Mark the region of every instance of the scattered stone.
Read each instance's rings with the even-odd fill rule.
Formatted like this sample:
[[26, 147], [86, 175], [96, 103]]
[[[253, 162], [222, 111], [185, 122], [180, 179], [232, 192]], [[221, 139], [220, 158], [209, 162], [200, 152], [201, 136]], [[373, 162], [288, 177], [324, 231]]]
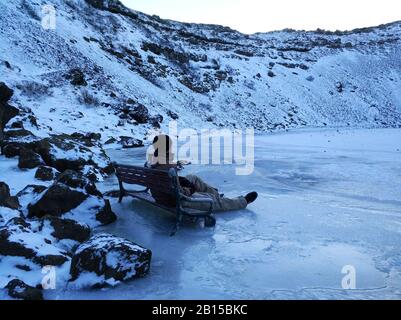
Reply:
[[139, 104], [139, 105], [129, 112], [129, 115], [140, 124], [144, 124], [148, 122], [150, 117], [148, 109], [143, 105]]
[[87, 86], [87, 82], [86, 82], [84, 73], [79, 69], [77, 67], [76, 69], [72, 69], [66, 76], [67, 79], [70, 80], [70, 83], [75, 86]]
[[125, 136], [121, 136], [120, 139], [119, 143], [121, 144], [123, 148], [134, 148], [143, 147], [144, 145], [142, 140], [131, 137]]
[[179, 119], [179, 118], [178, 114], [170, 110], [169, 111], [168, 109], [167, 114], [171, 119], [175, 120]]
[[21, 207], [20, 206], [18, 199], [16, 196], [11, 196], [9, 186], [4, 182], [0, 182], [0, 207], [5, 207], [13, 210], [17, 210]]
[[101, 285], [105, 285], [109, 283], [115, 284], [116, 281], [124, 281], [144, 276], [149, 272], [151, 259], [152, 254], [150, 250], [144, 248], [130, 241], [107, 234], [99, 234], [94, 236], [89, 240], [78, 247], [72, 259], [70, 273], [72, 282], [77, 280], [80, 275], [87, 273], [95, 273], [100, 279], [92, 286]]
[[51, 181], [55, 179], [56, 174], [56, 170], [50, 167], [44, 166], [40, 166], [37, 170], [35, 174], [35, 178], [42, 181]]
[[74, 240], [81, 243], [89, 239], [91, 231], [88, 225], [69, 219], [64, 219], [57, 217], [49, 216], [45, 216], [43, 223], [48, 222], [54, 230], [51, 234], [54, 237], [58, 239], [69, 239]]
[[102, 207], [96, 215], [96, 220], [98, 221], [103, 225], [107, 225], [112, 223], [116, 221], [117, 220], [117, 216], [115, 214], [112, 210], [111, 205], [109, 200], [104, 200], [105, 204], [103, 208]]
[[44, 164], [44, 163], [40, 155], [29, 149], [24, 148], [20, 150], [18, 166], [21, 169], [31, 169], [35, 168]]
[[115, 143], [118, 141], [113, 137], [111, 137], [111, 138], [107, 140], [104, 144], [106, 145]]
[[5, 288], [8, 289], [8, 293], [10, 297], [17, 299], [26, 300], [43, 300], [43, 295], [41, 290], [30, 286], [18, 279], [13, 279], [15, 280], [12, 280], [7, 284]]
[[337, 82], [336, 84], [336, 88], [337, 92], [342, 93], [344, 88], [344, 86], [342, 82]]
[[81, 173], [76, 171], [70, 170], [66, 170], [57, 178], [57, 182], [60, 183], [64, 184], [72, 188], [77, 189], [77, 188], [85, 190], [89, 195], [97, 196], [102, 198], [102, 194], [97, 188], [93, 181], [90, 180]]
[[13, 95], [13, 90], [8, 87], [4, 82], [0, 82], [0, 102], [5, 103], [9, 101]]
[[309, 76], [305, 79], [308, 81], [313, 82], [315, 78], [313, 76]]
[[87, 199], [88, 195], [80, 191], [74, 190], [70, 188], [66, 185], [61, 183], [56, 183], [48, 188], [47, 190], [37, 202], [28, 206], [28, 217], [36, 217], [40, 218], [47, 215], [60, 217], [62, 215], [77, 207], [84, 201]]
[[0, 182], [0, 206], [9, 196], [10, 198], [10, 189], [8, 185], [4, 182]]
[[33, 262], [42, 266], [50, 265], [55, 266], [60, 266], [69, 260], [67, 253], [57, 248], [51, 244], [51, 241], [41, 234], [33, 231], [30, 224], [22, 218], [18, 218], [14, 218], [8, 221], [6, 225], [0, 228], [0, 255], [24, 257], [33, 261]]
[[162, 115], [156, 115], [158, 116], [151, 117], [149, 120], [150, 124], [155, 128], [159, 129], [161, 127], [160, 125], [163, 121], [164, 120]]

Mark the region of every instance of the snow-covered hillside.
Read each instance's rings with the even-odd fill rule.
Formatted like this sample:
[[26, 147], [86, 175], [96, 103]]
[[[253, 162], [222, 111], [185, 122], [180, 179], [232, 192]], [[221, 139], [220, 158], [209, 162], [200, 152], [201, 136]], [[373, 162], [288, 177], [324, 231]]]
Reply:
[[[135, 133], [141, 139], [150, 128], [178, 116], [182, 125], [198, 126], [253, 127], [262, 131], [303, 126], [366, 126], [395, 127], [401, 125], [401, 64], [400, 45], [401, 23], [341, 33], [293, 31], [289, 30], [248, 36], [222, 26], [187, 24], [164, 20], [127, 9], [116, 0], [55, 0], [51, 2], [57, 9], [56, 30], [43, 30], [41, 23], [41, 8], [49, 1], [0, 1], [0, 44], [0, 79], [16, 91], [12, 102], [18, 106], [31, 109], [36, 116], [39, 129], [31, 128], [36, 134], [59, 133], [70, 133], [78, 131], [103, 132], [103, 139]], [[139, 121], [148, 123], [140, 126], [130, 110], [143, 104], [149, 111], [150, 116]], [[84, 75], [84, 86], [72, 84], [68, 75], [75, 69], [80, 69]]]

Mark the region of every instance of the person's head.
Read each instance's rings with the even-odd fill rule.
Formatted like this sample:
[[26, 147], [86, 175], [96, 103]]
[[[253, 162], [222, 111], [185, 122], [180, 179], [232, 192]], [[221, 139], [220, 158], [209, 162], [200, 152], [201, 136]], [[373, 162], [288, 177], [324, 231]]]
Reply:
[[172, 139], [167, 135], [162, 134], [157, 136], [153, 139], [154, 156], [159, 164], [167, 164], [174, 159], [174, 155], [172, 151], [173, 143]]

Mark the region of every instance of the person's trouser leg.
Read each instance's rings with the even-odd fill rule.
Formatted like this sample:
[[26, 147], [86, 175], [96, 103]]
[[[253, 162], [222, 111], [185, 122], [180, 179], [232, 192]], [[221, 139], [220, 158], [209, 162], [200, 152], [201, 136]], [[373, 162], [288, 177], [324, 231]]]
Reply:
[[[191, 196], [194, 198], [202, 198], [206, 197], [213, 200], [213, 211], [216, 212], [241, 210], [247, 208], [247, 203], [246, 198], [242, 196], [234, 198], [221, 197], [219, 193], [216, 189], [209, 185], [205, 182], [199, 177], [194, 175], [189, 175], [185, 177], [194, 185], [195, 193]], [[209, 204], [205, 203], [194, 203], [186, 201], [183, 201], [183, 206], [189, 208], [205, 211], [209, 210]]]
[[[241, 196], [236, 198], [220, 197], [217, 193], [217, 195], [214, 194], [197, 192], [192, 195], [192, 198], [208, 198], [213, 200], [213, 204], [212, 208], [213, 212], [234, 211], [244, 209], [247, 207], [247, 202], [245, 198]], [[184, 208], [188, 208], [200, 210], [205, 211], [209, 210], [209, 203], [195, 203], [187, 201], [183, 201], [182, 204]]]
[[199, 177], [195, 175], [190, 175], [186, 176], [186, 179], [190, 181], [193, 185], [196, 193], [205, 193], [217, 196], [219, 196], [218, 190], [209, 185], [205, 182]]

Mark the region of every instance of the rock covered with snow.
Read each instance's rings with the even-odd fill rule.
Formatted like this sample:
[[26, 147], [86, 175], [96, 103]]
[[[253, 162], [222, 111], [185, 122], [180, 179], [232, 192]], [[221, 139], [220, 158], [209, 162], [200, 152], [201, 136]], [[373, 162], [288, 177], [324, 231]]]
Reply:
[[18, 109], [14, 107], [9, 105], [8, 102], [14, 94], [13, 90], [8, 87], [5, 83], [1, 82], [0, 83], [0, 146], [2, 145], [3, 135], [3, 131], [6, 125], [10, 120], [18, 115], [19, 111]]
[[145, 276], [149, 272], [152, 252], [130, 241], [107, 234], [99, 234], [94, 236], [89, 240], [78, 247], [72, 259], [70, 272], [72, 281], [86, 285], [92, 286], [113, 285], [119, 282]]
[[69, 257], [66, 251], [60, 249], [53, 245], [52, 240], [47, 238], [46, 235], [36, 232], [34, 225], [26, 221], [22, 218], [14, 218], [9, 220], [6, 225], [0, 228], [0, 255], [6, 256], [23, 257], [28, 259], [42, 266], [50, 265], [55, 266], [60, 266], [69, 260]]
[[67, 239], [76, 241], [81, 243], [89, 239], [91, 232], [91, 230], [89, 226], [83, 223], [78, 222], [70, 219], [65, 219], [57, 217], [51, 216], [46, 216], [43, 220], [43, 224], [40, 228], [48, 228], [52, 229], [51, 234], [54, 238], [61, 240]]
[[51, 135], [50, 137], [41, 139], [37, 137], [31, 132], [25, 129], [6, 130], [5, 137], [3, 144], [3, 152], [5, 156], [9, 158], [19, 156], [19, 167], [22, 169], [30, 169], [45, 165], [55, 169], [60, 172], [67, 170], [72, 170], [84, 172], [92, 172], [99, 176], [113, 173], [114, 171], [109, 159], [98, 140], [98, 136], [94, 134], [87, 136], [79, 134], [68, 135], [64, 134], [58, 135]]
[[62, 217], [89, 224], [92, 228], [101, 225], [110, 224], [116, 220], [116, 216], [111, 209], [109, 201], [102, 198], [102, 197], [89, 194], [85, 189], [74, 188], [60, 182], [56, 182], [44, 191], [28, 205], [28, 217], [32, 218], [34, 217], [41, 218], [45, 216]]
[[142, 140], [127, 136], [121, 136], [120, 139], [119, 143], [123, 146], [122, 147], [127, 149], [130, 148], [134, 148], [143, 147], [144, 145]]
[[8, 295], [13, 298], [15, 299], [24, 300], [43, 300], [43, 295], [42, 290], [39, 289], [28, 285], [22, 281], [18, 279], [14, 279], [9, 282], [5, 288], [8, 290]]
[[53, 181], [58, 174], [58, 171], [55, 169], [51, 167], [43, 166], [39, 166], [35, 174], [35, 178], [42, 181]]
[[[20, 208], [20, 204], [17, 197], [15, 196], [11, 196], [9, 186], [4, 182], [0, 181], [0, 207], [4, 207], [16, 210]], [[4, 210], [2, 209], [0, 209], [0, 210]]]
[[33, 203], [28, 206], [29, 217], [38, 217], [40, 218], [47, 215], [54, 216], [61, 216], [66, 213], [77, 207], [85, 201], [88, 197], [88, 195], [81, 191], [73, 189], [61, 183], [56, 183], [48, 188], [44, 193], [39, 200]]

